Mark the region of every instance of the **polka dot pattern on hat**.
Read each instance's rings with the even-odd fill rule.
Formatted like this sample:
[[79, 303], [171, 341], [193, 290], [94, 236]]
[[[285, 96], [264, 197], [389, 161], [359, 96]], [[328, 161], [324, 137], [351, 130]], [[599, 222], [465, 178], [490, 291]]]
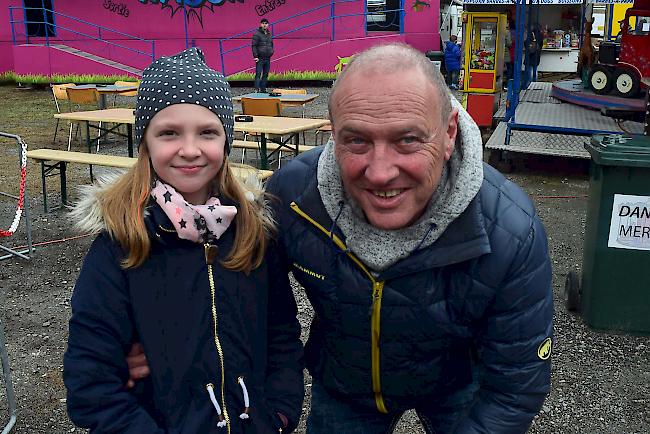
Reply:
[[135, 143], [141, 144], [143, 136], [150, 121], [156, 113], [173, 104], [196, 104], [207, 108], [217, 115], [223, 124], [227, 137], [226, 152], [228, 152], [233, 139], [234, 117], [231, 91], [229, 84], [223, 75], [207, 66], [202, 51], [198, 48], [191, 48], [170, 57], [161, 57], [144, 70], [137, 98], [135, 116]]

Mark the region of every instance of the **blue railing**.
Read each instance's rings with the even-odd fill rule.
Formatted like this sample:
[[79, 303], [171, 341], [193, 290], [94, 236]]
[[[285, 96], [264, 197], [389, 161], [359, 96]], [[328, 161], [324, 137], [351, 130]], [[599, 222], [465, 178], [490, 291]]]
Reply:
[[[405, 13], [404, 4], [405, 0], [400, 0], [400, 7], [397, 9], [393, 9], [377, 11], [369, 11], [366, 4], [364, 12], [336, 15], [336, 4], [357, 3], [359, 0], [336, 0], [290, 16], [275, 22], [270, 25], [274, 39], [326, 22], [331, 22], [331, 33], [329, 37], [330, 42], [336, 40], [336, 19], [360, 16], [366, 16], [365, 31], [366, 37], [368, 33], [368, 16], [380, 13], [384, 14], [393, 12], [399, 15], [399, 33], [404, 34], [404, 17]], [[329, 7], [330, 11], [329, 16], [284, 32], [277, 34], [274, 31], [275, 26], [283, 23]], [[224, 43], [233, 40], [241, 38], [243, 36], [249, 36], [258, 28], [253, 28], [219, 40], [219, 45], [221, 65], [221, 71], [225, 76], [225, 55], [231, 53], [247, 48], [250, 49], [250, 41], [244, 44], [228, 50], [224, 51]]]
[[[18, 45], [16, 25], [24, 25], [25, 43], [30, 44], [30, 38], [40, 39], [44, 37], [46, 46], [50, 46], [53, 41], [64, 42], [85, 42], [89, 40], [102, 42], [108, 46], [115, 47], [129, 51], [136, 54], [145, 56], [153, 61], [155, 60], [155, 41], [145, 39], [103, 26], [92, 23], [43, 7], [23, 7], [9, 6], [12, 40], [13, 45]], [[88, 26], [96, 30], [96, 35], [85, 33], [82, 31], [63, 26], [55, 23], [56, 18], [60, 18], [69, 20], [73, 22]], [[115, 41], [105, 39], [106, 33], [116, 35], [127, 42], [141, 43], [150, 47], [150, 51], [143, 51], [135, 48], [129, 47]], [[29, 27], [30, 24], [44, 25], [44, 36], [30, 36]], [[42, 12], [43, 21], [37, 21], [27, 18], [27, 10], [37, 10]], [[58, 36], [59, 30], [63, 30], [86, 39], [77, 39], [65, 40]], [[23, 19], [15, 19], [14, 15], [14, 11], [21, 11]], [[48, 21], [48, 16], [52, 16], [53, 22]], [[55, 31], [51, 34], [50, 27]]]

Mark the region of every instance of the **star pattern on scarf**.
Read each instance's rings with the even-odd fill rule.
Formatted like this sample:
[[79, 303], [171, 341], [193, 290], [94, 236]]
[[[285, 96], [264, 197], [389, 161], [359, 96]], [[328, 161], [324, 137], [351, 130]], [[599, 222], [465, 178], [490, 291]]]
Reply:
[[181, 219], [179, 223], [180, 227], [182, 228], [186, 228], [187, 226], [187, 222], [183, 219]]
[[169, 191], [166, 191], [163, 196], [165, 200], [165, 203], [171, 202], [172, 195], [171, 194]]
[[216, 220], [217, 223], [222, 223], [222, 218], [220, 217], [219, 216]]

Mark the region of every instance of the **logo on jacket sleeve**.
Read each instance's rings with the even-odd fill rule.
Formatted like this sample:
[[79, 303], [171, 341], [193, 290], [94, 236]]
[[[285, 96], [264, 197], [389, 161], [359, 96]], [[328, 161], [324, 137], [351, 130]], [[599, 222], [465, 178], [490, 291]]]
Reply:
[[539, 345], [537, 353], [539, 358], [542, 360], [546, 360], [550, 358], [551, 354], [552, 345], [552, 341], [551, 338], [547, 338]]

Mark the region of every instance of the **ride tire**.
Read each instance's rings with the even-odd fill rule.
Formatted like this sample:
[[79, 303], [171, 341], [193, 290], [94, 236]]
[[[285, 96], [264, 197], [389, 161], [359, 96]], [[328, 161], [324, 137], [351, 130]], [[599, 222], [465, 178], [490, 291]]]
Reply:
[[589, 83], [590, 87], [596, 94], [603, 95], [610, 93], [613, 85], [612, 73], [611, 73], [610, 69], [602, 65], [594, 65], [591, 70], [589, 76]]
[[616, 92], [619, 96], [627, 98], [636, 96], [638, 94], [640, 87], [640, 79], [633, 69], [624, 67], [619, 67], [614, 71], [613, 78], [613, 86]]
[[568, 311], [573, 312], [580, 312], [581, 296], [580, 279], [578, 273], [572, 269], [567, 275], [565, 281], [564, 292], [564, 296], [565, 306]]

